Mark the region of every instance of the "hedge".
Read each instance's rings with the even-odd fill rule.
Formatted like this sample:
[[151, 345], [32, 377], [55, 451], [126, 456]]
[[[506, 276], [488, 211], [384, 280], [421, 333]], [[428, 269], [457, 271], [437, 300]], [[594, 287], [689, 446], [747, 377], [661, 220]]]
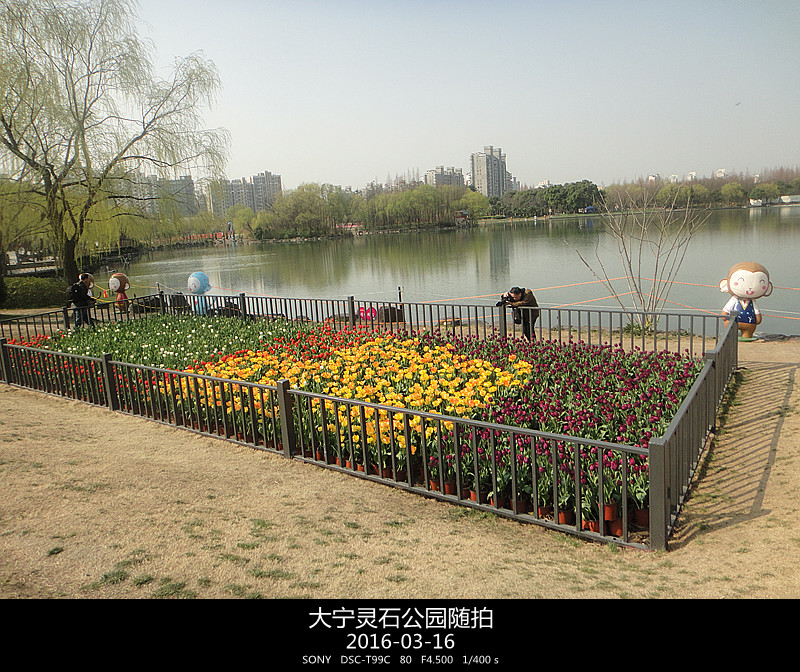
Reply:
[[0, 303], [0, 307], [9, 309], [18, 308], [39, 308], [58, 307], [66, 304], [66, 285], [64, 279], [58, 278], [21, 277], [3, 277], [6, 293], [5, 300]]

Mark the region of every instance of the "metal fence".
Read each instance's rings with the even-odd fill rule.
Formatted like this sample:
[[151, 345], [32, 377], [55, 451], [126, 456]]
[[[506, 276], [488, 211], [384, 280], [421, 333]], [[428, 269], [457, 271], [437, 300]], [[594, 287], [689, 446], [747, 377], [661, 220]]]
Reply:
[[[523, 338], [523, 325], [514, 320], [511, 311], [505, 307], [443, 303], [417, 303], [359, 300], [351, 296], [343, 299], [282, 298], [251, 295], [207, 295], [199, 296], [160, 292], [153, 295], [128, 299], [121, 305], [113, 301], [100, 302], [84, 310], [93, 322], [99, 324], [137, 319], [160, 313], [238, 317], [252, 319], [327, 322], [337, 328], [360, 325], [370, 328], [398, 332], [438, 331], [452, 336], [485, 338], [493, 335], [511, 338]], [[714, 349], [723, 332], [721, 317], [707, 314], [653, 313], [607, 309], [543, 308], [521, 308], [520, 313], [530, 315], [533, 338], [562, 342], [583, 341], [589, 344], [606, 344], [641, 350], [666, 350], [698, 357]], [[0, 321], [0, 338], [15, 339], [30, 342], [39, 334], [50, 335], [73, 328], [78, 308], [64, 308], [24, 317]]]
[[[664, 549], [712, 429], [728, 381], [737, 366], [737, 329], [715, 316], [668, 314], [648, 315], [616, 311], [589, 311], [541, 308], [534, 335], [541, 340], [574, 341], [694, 354], [705, 359], [703, 368], [663, 436], [651, 439], [648, 449], [325, 396], [289, 388], [288, 380], [269, 386], [114, 361], [106, 354], [99, 358], [72, 355], [11, 343], [10, 339], [30, 340], [46, 329], [57, 332], [72, 323], [69, 309], [0, 324], [0, 357], [4, 382], [98, 405], [212, 436], [220, 437], [437, 498], [592, 539], [645, 548]], [[519, 329], [503, 307], [340, 300], [284, 299], [240, 296], [215, 298], [202, 307], [204, 313], [254, 319], [326, 320], [338, 328], [360, 324], [397, 331], [439, 330], [458, 337], [519, 336]], [[161, 294], [132, 300], [126, 310], [93, 308], [91, 315], [98, 322], [136, 319], [152, 312], [191, 312], [199, 308], [189, 296]], [[642, 469], [648, 474], [649, 507], [644, 511], [634, 508], [632, 493]]]

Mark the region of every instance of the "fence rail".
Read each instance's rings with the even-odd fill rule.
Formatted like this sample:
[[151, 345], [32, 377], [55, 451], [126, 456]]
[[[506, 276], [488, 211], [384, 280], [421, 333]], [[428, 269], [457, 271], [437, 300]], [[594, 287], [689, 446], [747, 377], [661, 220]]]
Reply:
[[[328, 322], [336, 328], [359, 325], [394, 332], [437, 331], [459, 337], [485, 338], [492, 335], [511, 338], [523, 338], [523, 326], [515, 321], [507, 308], [490, 305], [439, 303], [416, 303], [358, 300], [351, 296], [344, 299], [283, 298], [241, 294], [197, 296], [162, 292], [157, 294], [127, 299], [121, 307], [114, 301], [103, 301], [85, 309], [92, 322], [101, 324], [142, 318], [157, 314], [203, 314], [211, 316], [237, 316], [246, 319], [285, 319], [293, 321]], [[642, 350], [667, 350], [697, 357], [714, 350], [723, 330], [721, 317], [715, 315], [674, 313], [647, 313], [627, 310], [558, 308], [521, 308], [532, 317], [534, 338], [564, 342], [582, 340], [591, 345], [607, 344]], [[65, 307], [54, 311], [0, 321], [0, 337], [31, 342], [38, 334], [51, 335], [71, 329], [79, 309]]]
[[[735, 323], [724, 327], [717, 316], [666, 314], [651, 315], [616, 311], [588, 311], [541, 308], [534, 332], [539, 339], [617, 345], [632, 349], [664, 349], [705, 358], [704, 366], [663, 436], [651, 439], [648, 449], [326, 396], [290, 388], [287, 380], [270, 386], [114, 361], [109, 354], [97, 357], [71, 355], [8, 341], [34, 339], [36, 334], [63, 331], [71, 324], [72, 308], [0, 324], [0, 358], [4, 382], [110, 408], [114, 410], [241, 443], [430, 496], [590, 538], [643, 548], [664, 549], [709, 437], [729, 379], [738, 364]], [[338, 328], [360, 324], [395, 331], [439, 330], [459, 337], [519, 336], [519, 325], [508, 319], [505, 307], [340, 300], [287, 299], [268, 297], [210, 297], [201, 305], [193, 297], [160, 294], [131, 300], [125, 311], [114, 305], [90, 310], [96, 322], [136, 319], [152, 313], [193, 312], [253, 319], [289, 319], [331, 323]], [[649, 473], [649, 524], [635, 521], [630, 493], [633, 465], [645, 465]], [[612, 502], [607, 486], [610, 478], [620, 481], [616, 514], [601, 515]], [[592, 483], [581, 482], [592, 473]]]

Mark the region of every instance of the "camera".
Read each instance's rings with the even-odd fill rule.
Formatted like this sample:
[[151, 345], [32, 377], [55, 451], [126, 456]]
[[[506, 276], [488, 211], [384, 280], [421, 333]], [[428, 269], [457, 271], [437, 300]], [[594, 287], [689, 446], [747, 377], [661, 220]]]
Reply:
[[508, 294], [504, 294], [502, 295], [501, 296], [501, 300], [496, 303], [496, 307], [498, 307], [506, 305], [510, 303], [511, 303], [511, 299]]

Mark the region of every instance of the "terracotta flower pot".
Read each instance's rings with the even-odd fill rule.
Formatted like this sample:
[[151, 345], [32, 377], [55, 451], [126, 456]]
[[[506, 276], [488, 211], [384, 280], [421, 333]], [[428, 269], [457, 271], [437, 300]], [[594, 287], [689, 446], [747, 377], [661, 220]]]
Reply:
[[530, 509], [530, 502], [525, 499], [517, 499], [517, 513], [527, 513]]
[[537, 513], [539, 518], [545, 518], [553, 514], [553, 507], [549, 505], [543, 506], [537, 506]]
[[574, 515], [574, 511], [570, 510], [560, 510], [558, 514], [558, 520], [559, 524], [565, 524], [570, 525], [574, 524], [575, 520]]
[[595, 532], [599, 532], [599, 521], [591, 520], [581, 520], [581, 527], [583, 530], [587, 530]]
[[623, 533], [623, 525], [621, 517], [613, 520], [607, 521], [605, 528], [607, 534], [617, 537], [621, 537]]
[[[477, 491], [473, 490], [469, 490], [469, 499], [472, 501], [477, 501]], [[485, 490], [480, 490], [482, 503], [486, 503], [487, 499], [487, 495]]]
[[634, 522], [638, 527], [645, 528], [649, 528], [649, 523], [650, 513], [649, 508], [639, 508], [633, 510], [634, 518]]
[[604, 521], [610, 521], [618, 518], [618, 506], [616, 502], [612, 502], [604, 505]]

